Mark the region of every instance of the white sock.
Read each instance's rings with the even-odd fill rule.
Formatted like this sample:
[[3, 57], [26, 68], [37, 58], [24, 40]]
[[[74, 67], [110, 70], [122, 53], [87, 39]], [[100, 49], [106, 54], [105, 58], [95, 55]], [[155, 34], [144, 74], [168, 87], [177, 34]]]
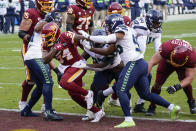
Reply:
[[114, 93], [114, 91], [112, 87], [109, 87], [109, 88], [103, 91], [103, 95], [106, 96], [110, 95], [110, 94]]
[[140, 104], [146, 102], [144, 100], [139, 97], [138, 102], [137, 100], [137, 104]]
[[168, 110], [171, 111], [173, 109], [174, 105], [175, 104], [171, 104], [168, 106]]
[[125, 116], [125, 121], [131, 122], [132, 121], [133, 121], [132, 117], [130, 116]]

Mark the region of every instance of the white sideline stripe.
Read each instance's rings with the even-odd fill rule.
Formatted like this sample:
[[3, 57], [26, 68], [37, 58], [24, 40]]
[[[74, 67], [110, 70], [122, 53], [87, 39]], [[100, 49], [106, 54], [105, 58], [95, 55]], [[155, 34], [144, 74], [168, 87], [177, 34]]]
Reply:
[[[143, 120], [150, 120], [165, 121], [165, 122], [172, 121], [169, 119], [165, 119], [159, 118], [161, 119], [157, 118], [153, 118], [139, 117], [133, 117], [134, 119]], [[72, 113], [58, 112], [58, 114], [66, 115], [75, 116], [84, 116], [85, 114], [76, 113]], [[7, 111], [20, 112], [20, 110], [16, 109], [12, 109], [0, 108], [0, 111]], [[122, 116], [118, 116], [110, 115], [106, 115], [106, 117], [111, 118], [125, 118]], [[196, 122], [196, 120], [190, 120], [192, 119], [188, 120], [175, 120], [178, 122]], [[41, 111], [35, 111], [33, 112], [40, 113], [41, 113]]]
[[18, 49], [16, 49], [11, 51], [15, 52], [20, 52], [22, 50]]
[[70, 101], [72, 99], [66, 98], [67, 99], [61, 98], [53, 98], [53, 100], [57, 100], [64, 101]]

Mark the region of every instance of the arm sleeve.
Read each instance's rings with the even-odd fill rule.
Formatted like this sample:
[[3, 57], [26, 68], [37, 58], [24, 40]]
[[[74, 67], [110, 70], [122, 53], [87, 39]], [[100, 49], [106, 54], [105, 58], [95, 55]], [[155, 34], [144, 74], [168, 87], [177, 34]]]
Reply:
[[114, 43], [118, 40], [117, 39], [115, 34], [111, 34], [107, 36], [90, 36], [90, 38], [89, 39], [94, 42], [102, 44], [113, 43]]

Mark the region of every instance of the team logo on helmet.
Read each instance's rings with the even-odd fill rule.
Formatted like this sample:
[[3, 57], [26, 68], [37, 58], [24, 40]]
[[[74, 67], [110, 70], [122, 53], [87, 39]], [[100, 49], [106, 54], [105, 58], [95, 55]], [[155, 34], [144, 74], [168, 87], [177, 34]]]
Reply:
[[180, 45], [176, 47], [175, 48], [171, 53], [170, 56], [170, 61], [173, 66], [178, 67], [182, 67], [185, 63], [186, 65], [187, 60], [188, 62], [189, 57], [189, 53], [190, 53], [188, 49], [188, 47], [187, 49], [184, 45]]
[[53, 9], [53, 0], [36, 0], [36, 3], [35, 1], [37, 9], [39, 9], [42, 13], [46, 14], [52, 11]]
[[52, 45], [56, 42], [60, 35], [60, 30], [57, 24], [53, 22], [51, 22], [45, 25], [44, 26], [42, 29], [41, 34], [43, 45], [47, 47], [54, 46]]
[[123, 15], [123, 10], [122, 6], [118, 3], [116, 2], [112, 2], [109, 6], [107, 12], [108, 15], [114, 14], [118, 14]]

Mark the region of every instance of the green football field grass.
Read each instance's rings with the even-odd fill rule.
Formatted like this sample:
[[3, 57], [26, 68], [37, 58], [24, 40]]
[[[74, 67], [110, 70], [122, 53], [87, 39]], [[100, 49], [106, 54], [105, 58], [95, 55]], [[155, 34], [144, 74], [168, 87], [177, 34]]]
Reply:
[[[20, 50], [22, 46], [22, 41], [18, 38], [17, 34], [12, 35], [8, 35], [0, 34], [0, 108], [14, 109], [18, 109], [18, 102], [20, 99], [22, 90], [21, 85], [25, 78], [25, 72], [22, 60], [20, 53]], [[163, 35], [162, 42], [170, 39], [175, 38], [183, 39], [189, 41], [196, 48], [196, 29], [195, 20], [190, 21], [169, 22], [163, 24]], [[85, 113], [85, 109], [84, 109], [71, 100], [66, 91], [58, 87], [56, 77], [53, 72], [53, 79], [55, 83], [53, 89], [53, 107], [57, 112], [78, 113]], [[166, 92], [166, 88], [162, 88], [161, 96], [170, 102], [176, 104], [180, 105], [182, 113], [180, 115], [180, 119], [184, 120], [185, 119], [189, 119], [196, 120], [196, 115], [190, 115], [189, 108], [187, 102], [187, 98], [182, 89], [176, 93], [171, 95]], [[123, 114], [121, 108], [108, 105], [107, 100], [105, 102], [105, 111], [107, 115], [115, 115], [122, 116]], [[147, 118], [164, 118], [168, 119], [169, 117], [167, 109], [158, 106], [156, 111], [156, 115], [152, 117]], [[84, 77], [83, 80], [85, 83], [85, 88], [89, 89], [91, 83], [93, 78], [94, 72], [89, 70]], [[163, 87], [166, 87], [174, 84], [179, 83], [176, 73], [173, 73], [168, 79], [166, 83], [165, 83]], [[153, 44], [149, 44], [146, 51], [145, 58], [148, 62], [154, 53]], [[138, 96], [134, 88], [131, 89], [132, 99], [132, 105], [134, 106]], [[40, 110], [43, 101], [42, 97], [32, 110]], [[192, 84], [193, 86], [193, 94], [196, 98], [196, 80], [194, 80]], [[152, 78], [151, 87], [154, 82], [156, 67], [154, 67], [152, 71]], [[141, 117], [145, 117], [145, 115], [141, 113], [133, 113], [133, 116]], [[148, 108], [149, 102], [146, 102], [144, 107]]]

